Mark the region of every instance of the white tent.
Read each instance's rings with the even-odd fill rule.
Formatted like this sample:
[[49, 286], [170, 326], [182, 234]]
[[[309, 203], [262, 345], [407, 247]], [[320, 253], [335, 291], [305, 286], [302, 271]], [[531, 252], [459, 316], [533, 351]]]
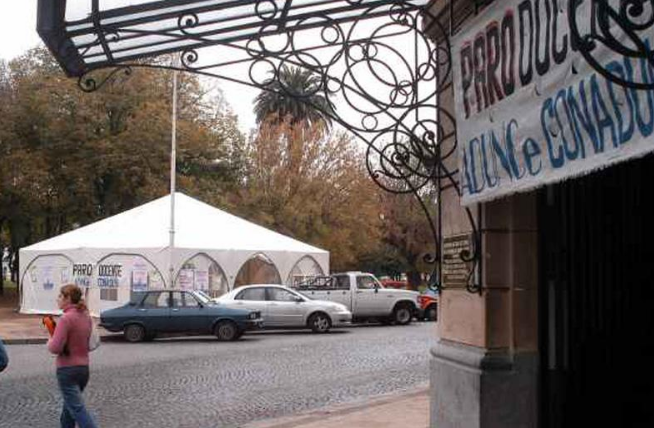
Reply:
[[169, 287], [170, 269], [172, 259], [172, 275], [178, 288], [201, 289], [215, 296], [222, 294], [236, 286], [256, 282], [273, 282], [288, 283], [298, 276], [329, 273], [329, 253], [239, 218], [180, 193], [175, 193], [175, 243], [171, 253], [169, 242], [170, 224], [170, 196], [166, 196], [117, 215], [21, 249], [19, 274], [22, 287], [21, 313], [57, 313], [56, 298], [59, 286], [67, 283], [74, 282], [87, 288], [87, 301], [92, 312], [97, 315], [100, 311], [125, 304], [132, 291]]

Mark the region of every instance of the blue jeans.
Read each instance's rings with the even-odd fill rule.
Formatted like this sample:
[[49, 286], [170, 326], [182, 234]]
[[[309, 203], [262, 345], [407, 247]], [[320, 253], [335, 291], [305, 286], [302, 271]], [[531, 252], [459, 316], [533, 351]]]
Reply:
[[58, 368], [56, 373], [59, 387], [63, 398], [64, 404], [60, 419], [62, 428], [75, 428], [76, 423], [81, 428], [96, 428], [97, 426], [86, 409], [83, 401], [82, 394], [89, 380], [89, 366], [74, 366]]

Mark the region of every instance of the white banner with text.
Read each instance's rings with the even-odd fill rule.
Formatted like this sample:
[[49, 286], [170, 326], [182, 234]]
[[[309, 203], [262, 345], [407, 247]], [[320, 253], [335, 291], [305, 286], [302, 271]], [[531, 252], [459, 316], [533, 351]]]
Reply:
[[[504, 0], [494, 2], [452, 39], [452, 48], [459, 162], [463, 205], [481, 202], [584, 174], [654, 151], [654, 91], [628, 88], [608, 80], [588, 64], [572, 41], [568, 13], [568, 0]], [[649, 50], [653, 24], [638, 32], [624, 26], [625, 18], [636, 24], [648, 22], [654, 12], [648, 5], [641, 9], [629, 9], [618, 26], [619, 2], [613, 2], [616, 15], [605, 16], [605, 20], [592, 19], [590, 0], [581, 0], [574, 20], [581, 35], [590, 34], [608, 23], [612, 35], [625, 47]], [[654, 80], [654, 70], [646, 58], [618, 54], [598, 41], [591, 53], [598, 65], [620, 79], [651, 84]]]

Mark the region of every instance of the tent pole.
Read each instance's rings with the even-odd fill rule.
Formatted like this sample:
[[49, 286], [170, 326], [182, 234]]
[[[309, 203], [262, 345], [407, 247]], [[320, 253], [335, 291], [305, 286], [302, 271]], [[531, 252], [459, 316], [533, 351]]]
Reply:
[[173, 72], [173, 89], [172, 112], [171, 160], [170, 161], [170, 204], [169, 257], [169, 289], [174, 287], [174, 259], [173, 251], [175, 243], [175, 202], [176, 180], [176, 150], [177, 128], [177, 114], [178, 92], [178, 72], [177, 68], [179, 64], [179, 56], [175, 55], [173, 60], [174, 62], [173, 66], [175, 69]]

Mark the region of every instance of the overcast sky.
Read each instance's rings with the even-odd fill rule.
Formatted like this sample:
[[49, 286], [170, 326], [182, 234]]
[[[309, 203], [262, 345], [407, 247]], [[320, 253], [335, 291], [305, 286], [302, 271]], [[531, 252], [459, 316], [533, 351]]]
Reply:
[[[0, 59], [10, 60], [22, 54], [29, 49], [39, 45], [40, 39], [36, 31], [36, 10], [37, 0], [4, 0], [2, 12], [0, 16]], [[222, 89], [231, 108], [238, 116], [241, 130], [247, 134], [249, 129], [254, 128], [254, 116], [252, 112], [252, 101], [258, 92], [257, 90], [240, 85], [223, 81], [218, 81], [217, 85]], [[103, 5], [108, 6], [114, 4], [118, 5], [131, 4], [131, 0], [103, 0]]]
[[28, 49], [38, 45], [40, 40], [36, 31], [36, 0], [25, 0], [21, 1], [4, 2], [2, 13], [0, 13], [0, 58], [8, 60], [19, 55]]

